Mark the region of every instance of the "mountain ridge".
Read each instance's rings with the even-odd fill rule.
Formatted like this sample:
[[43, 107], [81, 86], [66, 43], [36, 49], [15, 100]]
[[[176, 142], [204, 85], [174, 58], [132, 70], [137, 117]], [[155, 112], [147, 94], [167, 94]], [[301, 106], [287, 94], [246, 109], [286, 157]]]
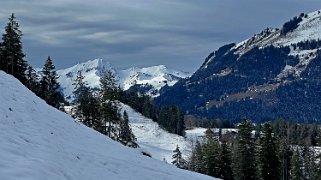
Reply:
[[77, 72], [81, 72], [84, 77], [84, 81], [86, 81], [89, 87], [95, 89], [99, 89], [100, 78], [103, 74], [109, 70], [113, 72], [121, 87], [125, 90], [127, 90], [134, 86], [137, 88], [146, 88], [145, 93], [152, 96], [158, 96], [160, 89], [166, 85], [171, 86], [173, 85], [180, 79], [188, 77], [190, 74], [185, 72], [177, 71], [169, 69], [164, 65], [153, 66], [140, 68], [136, 67], [132, 67], [127, 69], [115, 69], [107, 60], [99, 59], [89, 60], [89, 61], [77, 64], [69, 68], [58, 70], [57, 71], [59, 78], [58, 80], [60, 84], [65, 97], [68, 101], [72, 101], [74, 98], [73, 96], [74, 86], [73, 84], [77, 76]]
[[[316, 92], [319, 92], [318, 87], [320, 81], [314, 81], [321, 73], [318, 69], [320, 66], [321, 52], [320, 54], [321, 44], [321, 15], [320, 10], [306, 14], [302, 13], [298, 16], [285, 23], [282, 28], [268, 28], [257, 34], [237, 44], [233, 43], [221, 47], [216, 51], [211, 53], [205, 60], [199, 69], [189, 78], [181, 80], [172, 87], [166, 89], [155, 101], [157, 105], [177, 104], [188, 114], [211, 119], [215, 118], [228, 119], [234, 122], [238, 122], [243, 117], [249, 118], [256, 122], [263, 122], [267, 120], [282, 118], [304, 122], [316, 122], [321, 121], [321, 114], [317, 112], [321, 110], [316, 103], [316, 99], [320, 98]], [[311, 108], [307, 105], [312, 101]], [[175, 94], [175, 100], [172, 94]]]

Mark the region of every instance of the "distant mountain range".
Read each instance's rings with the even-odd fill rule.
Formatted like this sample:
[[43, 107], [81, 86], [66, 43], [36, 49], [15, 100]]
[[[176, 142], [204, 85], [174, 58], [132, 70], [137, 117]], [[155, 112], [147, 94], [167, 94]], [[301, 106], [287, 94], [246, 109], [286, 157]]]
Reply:
[[167, 67], [163, 65], [140, 68], [134, 67], [127, 69], [115, 69], [108, 61], [100, 59], [95, 59], [83, 63], [77, 64], [71, 67], [66, 69], [58, 70], [57, 72], [59, 76], [59, 82], [62, 88], [65, 97], [68, 101], [72, 101], [74, 99], [73, 94], [74, 89], [74, 85], [72, 85], [75, 81], [78, 72], [81, 72], [84, 77], [84, 81], [86, 81], [89, 87], [94, 88], [99, 88], [100, 81], [100, 77], [104, 75], [104, 73], [108, 71], [112, 71], [116, 77], [118, 81], [120, 86], [125, 90], [135, 87], [147, 94], [148, 94], [154, 97], [159, 95], [159, 91], [162, 87], [166, 86], [170, 86], [174, 85], [177, 81], [183, 78], [190, 76], [190, 74], [185, 72], [177, 71], [168, 69]]
[[234, 43], [223, 46], [216, 51], [209, 54], [202, 66], [189, 78], [181, 80], [172, 87], [167, 88], [161, 91], [161, 95], [155, 99], [157, 105], [177, 104], [188, 114], [211, 119], [217, 118], [230, 120], [236, 122], [245, 117], [251, 119], [255, 122], [262, 122], [269, 120], [281, 118], [301, 122], [321, 122], [321, 48], [321, 15], [320, 11], [317, 11], [307, 14], [302, 13], [284, 24], [280, 29], [276, 28], [268, 28], [248, 39], [237, 44]]

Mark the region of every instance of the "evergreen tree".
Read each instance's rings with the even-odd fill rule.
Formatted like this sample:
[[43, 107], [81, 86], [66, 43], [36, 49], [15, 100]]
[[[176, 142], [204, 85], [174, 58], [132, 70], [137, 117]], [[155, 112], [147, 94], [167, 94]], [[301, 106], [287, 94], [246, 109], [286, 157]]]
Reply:
[[173, 160], [172, 163], [173, 164], [177, 167], [183, 169], [187, 168], [186, 167], [186, 162], [182, 157], [182, 155], [179, 149], [179, 146], [177, 145], [176, 149], [173, 151], [174, 153], [172, 157]]
[[219, 159], [220, 157], [219, 164], [219, 170], [220, 178], [224, 179], [225, 180], [234, 180], [233, 176], [232, 167], [232, 158], [231, 160], [232, 153], [226, 141], [222, 141], [220, 148]]
[[250, 120], [244, 119], [240, 124], [238, 127], [239, 131], [238, 130], [237, 142], [238, 140], [237, 145], [234, 154], [233, 162], [234, 162], [233, 166], [233, 170], [235, 177], [235, 179], [240, 180], [252, 180], [256, 179], [257, 166], [255, 152], [255, 143], [252, 136], [252, 131], [253, 129], [252, 124]]
[[48, 104], [56, 108], [59, 108], [60, 104], [60, 102], [64, 102], [64, 100], [63, 96], [59, 91], [60, 86], [58, 80], [58, 76], [55, 70], [55, 67], [49, 55], [42, 70], [42, 77], [40, 83], [40, 97], [45, 100]]
[[191, 156], [188, 163], [189, 169], [190, 170], [201, 173], [205, 173], [204, 170], [203, 157], [202, 146], [200, 142], [198, 141], [197, 140], [194, 147], [193, 147]]
[[23, 52], [21, 39], [22, 35], [21, 31], [19, 29], [19, 25], [13, 13], [12, 14], [9, 18], [9, 22], [5, 28], [5, 32], [2, 37], [2, 41], [0, 48], [0, 70], [3, 70], [9, 74], [13, 75], [15, 77], [19, 80], [24, 84], [26, 84], [26, 78], [25, 73], [27, 69], [27, 63], [24, 59], [25, 55]]
[[316, 156], [313, 148], [306, 145], [303, 148], [302, 152], [303, 164], [303, 177], [306, 179], [317, 179], [318, 177], [318, 171], [316, 159]]
[[217, 141], [215, 139], [212, 133], [207, 133], [206, 140], [206, 141], [203, 145], [203, 157], [202, 162], [204, 165], [204, 170], [205, 174], [215, 177], [220, 177], [220, 168], [219, 145]]
[[302, 180], [303, 178], [302, 164], [302, 160], [301, 158], [299, 149], [297, 148], [294, 152], [292, 159], [292, 168], [291, 170], [292, 180]]
[[293, 154], [293, 153], [290, 147], [287, 143], [286, 140], [282, 140], [280, 144], [280, 154], [279, 156], [281, 160], [281, 179], [284, 180], [289, 180], [291, 176], [290, 174], [291, 166], [291, 158]]
[[273, 133], [272, 127], [269, 123], [265, 123], [263, 127], [262, 134], [260, 138], [260, 146], [258, 154], [259, 164], [259, 169], [261, 178], [267, 180], [274, 179], [278, 179], [280, 176], [280, 167], [281, 163], [278, 155], [279, 153], [277, 140]]
[[102, 100], [101, 111], [102, 115], [101, 132], [106, 135], [113, 139], [118, 140], [119, 136], [118, 138], [119, 127], [121, 116], [119, 112], [119, 101], [118, 103], [119, 96], [117, 87], [117, 83], [115, 77], [111, 71], [109, 71], [103, 76], [102, 76], [100, 80], [102, 93]]
[[26, 72], [26, 87], [32, 91], [37, 95], [39, 95], [39, 77], [38, 75], [32, 67], [32, 66], [29, 65]]
[[101, 78], [100, 80], [102, 93], [102, 98], [103, 100], [107, 100], [114, 101], [119, 100], [119, 90], [118, 90], [116, 78], [112, 71], [107, 71]]
[[99, 131], [101, 127], [100, 120], [101, 119], [100, 106], [99, 100], [95, 97], [93, 95], [90, 91], [88, 87], [84, 87], [82, 91], [81, 90], [78, 99], [77, 109], [76, 118], [80, 120], [84, 124], [89, 127], [94, 128], [94, 129]]
[[75, 102], [78, 102], [79, 97], [82, 92], [84, 91], [88, 91], [88, 84], [84, 81], [84, 77], [81, 72], [82, 71], [78, 71], [77, 74], [77, 76], [74, 83], [72, 85], [76, 86], [74, 88], [74, 89], [73, 93], [75, 98]]
[[132, 132], [131, 127], [130, 129], [128, 115], [126, 111], [124, 111], [122, 121], [121, 119], [120, 128], [119, 139], [121, 143], [127, 146], [135, 148], [138, 147], [135, 136]]

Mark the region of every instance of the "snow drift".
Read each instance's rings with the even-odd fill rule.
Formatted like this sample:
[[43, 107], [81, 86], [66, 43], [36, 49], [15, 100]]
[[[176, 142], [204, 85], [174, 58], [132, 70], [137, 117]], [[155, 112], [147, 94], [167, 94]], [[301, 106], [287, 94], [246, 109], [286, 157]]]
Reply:
[[17, 80], [1, 71], [0, 72], [0, 175], [0, 179], [11, 180], [15, 179], [32, 180], [76, 180], [123, 179], [211, 179], [211, 177], [179, 169], [160, 161], [141, 155], [140, 149], [130, 149], [76, 122], [67, 115], [49, 106], [42, 100], [28, 90]]

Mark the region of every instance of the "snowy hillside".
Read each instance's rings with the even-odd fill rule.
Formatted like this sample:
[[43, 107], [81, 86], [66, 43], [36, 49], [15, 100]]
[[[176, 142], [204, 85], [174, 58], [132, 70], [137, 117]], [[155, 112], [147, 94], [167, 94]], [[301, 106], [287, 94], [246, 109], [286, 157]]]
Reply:
[[[284, 35], [282, 33], [282, 28], [279, 29], [275, 28], [268, 28], [250, 38], [239, 43], [234, 46], [234, 48], [238, 54], [243, 54], [248, 51], [254, 47], [265, 47], [270, 45], [279, 46], [277, 47], [284, 46], [289, 46], [292, 44], [296, 44], [303, 41], [312, 40], [321, 40], [321, 9], [307, 14], [300, 14], [298, 17], [302, 18], [302, 21], [299, 22], [297, 27], [292, 31], [290, 31]], [[296, 54], [295, 51], [292, 55]]]
[[69, 68], [57, 71], [59, 78], [59, 82], [61, 86], [65, 96], [67, 100], [73, 100], [73, 94], [74, 88], [73, 84], [77, 76], [77, 73], [80, 71], [85, 78], [84, 79], [88, 84], [89, 87], [94, 88], [99, 88], [99, 79], [106, 71], [110, 70], [115, 73], [120, 85], [124, 90], [128, 90], [131, 86], [137, 85], [147, 87], [150, 85], [152, 86], [147, 93], [154, 96], [157, 96], [160, 89], [167, 84], [169, 86], [174, 85], [179, 79], [184, 78], [189, 76], [189, 74], [184, 72], [176, 71], [167, 69], [164, 65], [155, 66], [142, 68], [132, 68], [121, 70], [117, 70], [112, 67], [109, 62], [101, 59], [96, 59], [81, 63]]
[[166, 159], [166, 161], [170, 163], [172, 160], [173, 151], [176, 147], [178, 145], [185, 159], [189, 157], [192, 148], [191, 141], [188, 140], [180, 136], [173, 134], [169, 133], [161, 128], [157, 123], [149, 119], [138, 113], [130, 107], [126, 105], [122, 104], [122, 109], [127, 111], [129, 117], [129, 121], [133, 132], [137, 139], [137, 142], [141, 148], [145, 150], [151, 154], [153, 158], [161, 160]]
[[140, 149], [132, 149], [125, 147], [94, 131], [82, 125], [77, 123], [67, 115], [49, 106], [42, 100], [28, 90], [17, 80], [1, 71], [0, 72], [0, 143], [0, 179], [11, 180], [62, 180], [66, 179], [71, 180], [130, 179], [194, 179], [213, 179], [206, 176], [179, 169], [167, 164], [151, 158], [141, 155]]

